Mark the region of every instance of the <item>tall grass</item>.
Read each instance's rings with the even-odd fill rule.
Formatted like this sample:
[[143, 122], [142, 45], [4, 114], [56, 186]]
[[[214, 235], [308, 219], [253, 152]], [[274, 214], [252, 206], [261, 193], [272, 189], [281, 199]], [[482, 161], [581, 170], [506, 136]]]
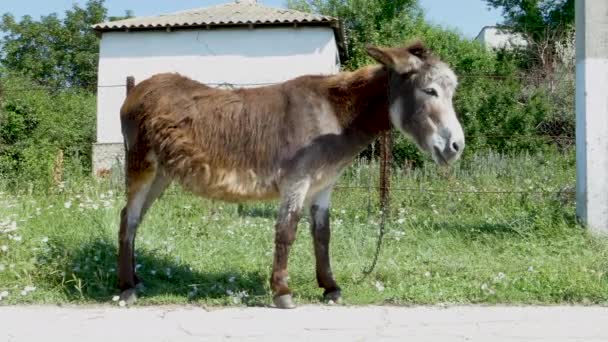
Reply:
[[[346, 171], [333, 197], [331, 254], [335, 274], [348, 304], [519, 303], [608, 303], [608, 244], [605, 240], [593, 237], [575, 223], [573, 195], [569, 192], [574, 183], [574, 157], [572, 151], [565, 153], [524, 154], [512, 156], [490, 153], [471, 156], [448, 171], [431, 165], [415, 170], [395, 170], [392, 181], [391, 213], [377, 269], [367, 278], [362, 280], [362, 272], [371, 262], [378, 233], [379, 211], [376, 191], [378, 166], [361, 160]], [[0, 303], [84, 303], [107, 302], [117, 293], [115, 272], [117, 247], [118, 214], [124, 203], [122, 181], [90, 180], [67, 185], [43, 195], [23, 191], [0, 192], [0, 293], [6, 293]], [[136, 242], [138, 270], [146, 285], [139, 304], [197, 303], [209, 305], [270, 304], [269, 276], [272, 258], [276, 203], [251, 203], [238, 210], [236, 205], [210, 201], [193, 196], [174, 185], [153, 207], [140, 228]], [[299, 225], [298, 236], [289, 261], [290, 282], [299, 303], [318, 302], [322, 292], [316, 287], [312, 246], [305, 217]], [[503, 193], [498, 191], [522, 191], [515, 193]]]

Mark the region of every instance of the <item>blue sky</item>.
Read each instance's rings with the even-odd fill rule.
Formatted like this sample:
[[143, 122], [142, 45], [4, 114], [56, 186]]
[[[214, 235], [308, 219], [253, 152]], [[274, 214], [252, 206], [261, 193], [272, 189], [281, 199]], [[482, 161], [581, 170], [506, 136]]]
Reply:
[[[425, 11], [427, 20], [440, 25], [457, 29], [467, 37], [474, 38], [483, 26], [496, 24], [501, 21], [500, 12], [495, 10], [489, 11], [485, 3], [481, 0], [419, 0]], [[133, 10], [136, 16], [147, 16], [212, 5], [229, 1], [230, 0], [106, 0], [106, 6], [110, 11], [110, 15], [122, 15], [128, 9]], [[9, 12], [18, 17], [28, 14], [35, 18], [53, 12], [62, 13], [76, 3], [83, 5], [87, 0], [0, 0], [0, 14]], [[284, 7], [286, 0], [258, 0], [267, 6]]]

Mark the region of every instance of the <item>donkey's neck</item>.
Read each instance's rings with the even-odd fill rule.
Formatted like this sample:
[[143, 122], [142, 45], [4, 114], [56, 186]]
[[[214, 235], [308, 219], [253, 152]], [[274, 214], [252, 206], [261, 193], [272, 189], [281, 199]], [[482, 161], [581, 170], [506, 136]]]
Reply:
[[381, 133], [390, 129], [389, 107], [388, 100], [388, 72], [384, 67], [376, 65], [362, 68], [353, 72], [339, 74], [328, 79], [328, 91], [332, 105], [345, 134], [349, 137], [355, 148], [362, 149], [371, 143]]

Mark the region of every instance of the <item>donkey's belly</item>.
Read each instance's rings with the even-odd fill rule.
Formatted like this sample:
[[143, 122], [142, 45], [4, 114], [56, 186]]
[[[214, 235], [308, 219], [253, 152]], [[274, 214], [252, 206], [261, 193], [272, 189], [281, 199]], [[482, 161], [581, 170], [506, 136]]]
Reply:
[[259, 174], [252, 170], [243, 171], [237, 170], [233, 170], [214, 169], [208, 171], [206, 177], [195, 177], [181, 180], [182, 184], [191, 191], [201, 196], [214, 199], [232, 202], [236, 202], [252, 200], [264, 200], [278, 198], [279, 192], [274, 177]]

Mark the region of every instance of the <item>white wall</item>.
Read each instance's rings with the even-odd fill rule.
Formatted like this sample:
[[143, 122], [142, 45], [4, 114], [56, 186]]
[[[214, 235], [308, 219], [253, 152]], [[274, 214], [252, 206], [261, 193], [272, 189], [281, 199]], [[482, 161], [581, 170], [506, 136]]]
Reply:
[[199, 81], [207, 83], [227, 83], [239, 85], [246, 85], [281, 82], [303, 74], [333, 74], [339, 71], [337, 47], [333, 30], [328, 27], [304, 27], [300, 28], [268, 28], [177, 31], [109, 32], [103, 34], [100, 49], [97, 115], [97, 143], [117, 143], [122, 142], [119, 118], [119, 111], [125, 97], [125, 84], [127, 76], [134, 76], [137, 83], [155, 74], [165, 72], [178, 72]]
[[521, 34], [511, 33], [501, 30], [495, 27], [484, 27], [475, 39], [481, 42], [486, 48], [491, 49], [501, 48], [505, 47], [507, 48], [511, 48], [515, 46], [526, 46], [527, 42]]

